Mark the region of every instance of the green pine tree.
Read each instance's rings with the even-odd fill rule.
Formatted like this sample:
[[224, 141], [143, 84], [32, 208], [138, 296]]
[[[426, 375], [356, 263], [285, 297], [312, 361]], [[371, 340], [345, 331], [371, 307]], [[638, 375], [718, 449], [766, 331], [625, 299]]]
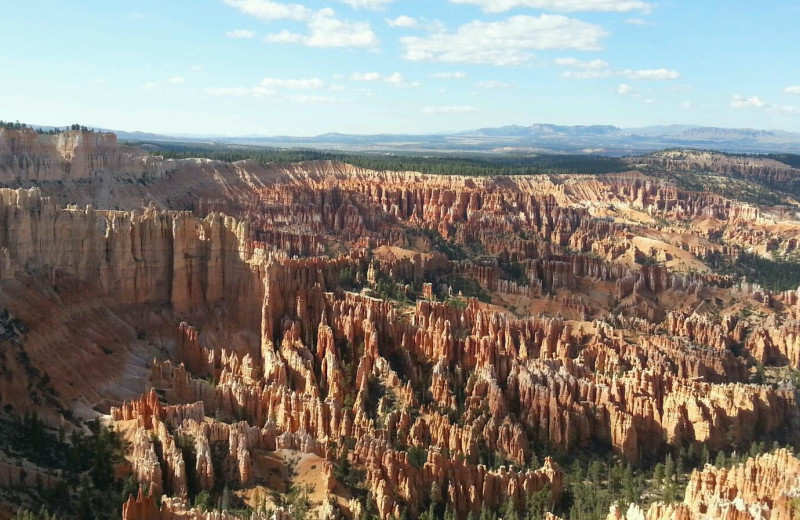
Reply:
[[660, 489], [663, 483], [665, 476], [665, 472], [664, 465], [660, 462], [655, 465], [654, 469], [653, 478], [653, 484]]

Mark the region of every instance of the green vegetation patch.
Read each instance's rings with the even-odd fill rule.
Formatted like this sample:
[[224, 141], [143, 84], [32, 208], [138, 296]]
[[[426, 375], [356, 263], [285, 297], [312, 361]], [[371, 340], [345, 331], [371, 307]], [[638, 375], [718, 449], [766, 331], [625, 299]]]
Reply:
[[448, 154], [392, 153], [361, 154], [307, 149], [284, 149], [256, 146], [145, 141], [133, 141], [128, 144], [145, 148], [156, 154], [175, 159], [190, 158], [204, 158], [229, 162], [244, 160], [252, 160], [263, 164], [329, 160], [380, 171], [412, 171], [435, 174], [478, 176], [560, 174], [601, 174], [627, 171], [629, 167], [622, 159], [614, 157], [574, 154], [512, 155], [493, 154], [489, 155], [464, 153], [457, 156]]
[[724, 274], [746, 277], [749, 282], [755, 283], [769, 290], [777, 291], [796, 290], [800, 285], [800, 261], [792, 259], [772, 258], [765, 258], [758, 255], [746, 252], [742, 252], [737, 260], [733, 262], [718, 253], [708, 255], [705, 259], [706, 264]]
[[[85, 423], [91, 433], [87, 435], [76, 430], [66, 436], [62, 429], [57, 433], [52, 432], [34, 415], [26, 415], [22, 418], [0, 418], [0, 444], [12, 460], [34, 463], [41, 471], [58, 477], [58, 483], [52, 487], [46, 487], [38, 478], [35, 487], [19, 486], [13, 492], [13, 500], [19, 505], [36, 504], [40, 519], [49, 512], [61, 518], [94, 519], [110, 519], [119, 518], [123, 501], [138, 488], [138, 484], [131, 478], [126, 481], [114, 477], [114, 465], [122, 461], [124, 446], [119, 436], [96, 421]], [[25, 518], [32, 514], [21, 510], [18, 517]]]

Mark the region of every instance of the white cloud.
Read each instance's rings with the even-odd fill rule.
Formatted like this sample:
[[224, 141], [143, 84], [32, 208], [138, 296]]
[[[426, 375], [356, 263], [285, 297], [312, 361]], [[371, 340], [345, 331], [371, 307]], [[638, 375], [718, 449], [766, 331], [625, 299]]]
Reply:
[[375, 10], [383, 8], [386, 5], [393, 2], [395, 0], [338, 0], [356, 9], [368, 9]]
[[689, 101], [684, 101], [680, 103], [680, 107], [685, 110], [693, 110], [695, 107], [694, 103], [693, 103]]
[[235, 8], [243, 13], [256, 18], [267, 21], [286, 19], [302, 21], [306, 21], [310, 19], [313, 13], [312, 10], [300, 4], [288, 4], [266, 0], [224, 0], [225, 4]]
[[382, 75], [376, 72], [370, 72], [368, 73], [353, 73], [349, 78], [355, 81], [362, 81], [366, 82], [373, 81], [377, 81], [381, 79]]
[[559, 66], [571, 68], [563, 73], [561, 77], [579, 79], [590, 79], [610, 76], [614, 74], [607, 61], [596, 59], [589, 61], [585, 61], [570, 57], [565, 58], [555, 58], [554, 63]]
[[737, 94], [733, 96], [731, 103], [731, 107], [736, 109], [757, 108], [763, 108], [765, 104], [758, 96], [754, 96], [749, 98]]
[[381, 43], [368, 22], [353, 22], [339, 19], [335, 16], [335, 12], [329, 7], [316, 12], [307, 20], [308, 34], [293, 33], [285, 30], [279, 33], [268, 35], [265, 40], [271, 43], [300, 44], [310, 47], [326, 48], [335, 47], [349, 47], [376, 48]]
[[583, 70], [577, 69], [575, 70], [569, 70], [562, 73], [561, 76], [568, 79], [593, 79], [613, 76], [613, 71], [610, 69], [589, 69]]
[[591, 79], [616, 76], [634, 80], [674, 80], [682, 77], [678, 71], [663, 68], [657, 69], [645, 69], [635, 70], [631, 69], [619, 70], [613, 69], [608, 62], [600, 59], [596, 59], [589, 61], [585, 61], [570, 57], [565, 58], [555, 58], [554, 63], [559, 66], [566, 67], [570, 69], [562, 73], [562, 77], [576, 79]]
[[616, 92], [621, 95], [630, 95], [635, 93], [636, 89], [628, 84], [622, 83], [617, 86]]
[[459, 114], [474, 113], [479, 111], [477, 108], [469, 106], [458, 105], [456, 106], [449, 106], [427, 107], [422, 109], [421, 112], [424, 114]]
[[276, 93], [262, 86], [257, 86], [255, 87], [209, 87], [205, 89], [205, 92], [211, 95], [216, 96], [243, 97], [251, 97], [260, 98], [272, 96]]
[[647, 104], [652, 104], [657, 103], [655, 99], [646, 97], [636, 88], [626, 83], [620, 83], [615, 90], [618, 95], [627, 97], [638, 100], [642, 103]]
[[385, 76], [376, 72], [368, 72], [366, 73], [354, 73], [350, 76], [350, 80], [364, 82], [376, 82], [380, 81], [397, 87], [420, 87], [420, 82], [409, 82], [400, 72], [395, 72], [390, 75]]
[[556, 65], [563, 66], [569, 66], [579, 68], [592, 70], [597, 69], [608, 68], [609, 66], [608, 62], [600, 59], [596, 59], [591, 61], [584, 61], [571, 57], [565, 58], [556, 58], [554, 61]]
[[[282, 20], [282, 19], [299, 21], [307, 23], [308, 33], [304, 34], [284, 30], [267, 36], [264, 40], [270, 43], [293, 44], [300, 44], [311, 47], [363, 47], [374, 48], [378, 46], [379, 40], [368, 22], [355, 22], [338, 19], [333, 9], [325, 8], [315, 11], [301, 4], [280, 3], [269, 0], [224, 0], [225, 4], [235, 8], [243, 13], [264, 21]], [[375, 2], [375, 0], [352, 0], [358, 2]]]
[[460, 27], [454, 32], [440, 31], [426, 37], [405, 37], [400, 39], [405, 48], [404, 59], [415, 61], [436, 61], [456, 63], [472, 63], [505, 66], [519, 65], [531, 59], [530, 50], [556, 49], [597, 50], [601, 48], [600, 40], [608, 34], [602, 27], [560, 15], [542, 15], [537, 17], [521, 15], [496, 22], [473, 21]]
[[768, 105], [766, 108], [767, 111], [788, 114], [794, 114], [800, 112], [800, 107], [791, 105]]
[[393, 19], [386, 19], [386, 23], [391, 27], [408, 28], [419, 28], [421, 24], [418, 20], [409, 16], [405, 15], [401, 15]]
[[168, 80], [169, 83], [176, 84], [180, 84], [185, 82], [185, 79], [181, 76], [173, 76], [175, 77], [170, 77]]
[[157, 83], [153, 82], [147, 82], [141, 86], [142, 90], [146, 92], [151, 92], [155, 91], [157, 87]]
[[285, 98], [295, 103], [316, 105], [321, 104], [342, 104], [349, 103], [352, 101], [346, 99], [329, 96], [305, 95], [299, 94], [289, 96]]
[[269, 43], [290, 44], [297, 44], [302, 43], [304, 36], [298, 33], [293, 33], [287, 30], [284, 30], [278, 33], [270, 34], [265, 37], [265, 41]]
[[787, 94], [800, 95], [800, 86], [790, 86], [785, 88], [783, 92]]
[[481, 81], [476, 83], [477, 86], [484, 89], [506, 89], [511, 87], [512, 85], [508, 83], [500, 81], [494, 80], [488, 80], [486, 81]]
[[106, 82], [106, 80], [101, 78], [94, 78], [93, 81], [93, 83], [98, 84], [105, 84]]
[[640, 18], [628, 18], [623, 21], [627, 24], [639, 26], [649, 26], [654, 25], [653, 23], [647, 20]]
[[761, 109], [768, 112], [786, 114], [793, 114], [800, 113], [800, 107], [792, 105], [777, 105], [765, 102], [757, 96], [747, 97], [737, 94], [732, 97], [731, 103], [731, 107], [735, 109]]
[[383, 78], [385, 82], [391, 85], [399, 87], [416, 87], [420, 86], [420, 82], [411, 82], [407, 81], [403, 75], [398, 72], [396, 72], [388, 76]]
[[424, 18], [420, 19], [415, 18], [405, 15], [401, 15], [393, 19], [389, 18], [384, 19], [388, 26], [395, 28], [403, 28], [437, 32], [441, 32], [445, 30], [445, 27], [443, 23], [437, 20], [429, 20]]
[[487, 13], [498, 13], [521, 7], [526, 7], [561, 12], [595, 11], [620, 12], [641, 11], [645, 13], [651, 11], [653, 6], [649, 3], [637, 0], [449, 0], [453, 3], [464, 4], [471, 4], [479, 6]]
[[432, 74], [431, 77], [439, 79], [464, 79], [467, 77], [467, 73], [457, 71], [455, 72], [440, 72]]
[[234, 29], [236, 30], [229, 31], [225, 34], [228, 38], [239, 39], [250, 39], [255, 37], [256, 35], [255, 31], [244, 29]]
[[[214, 87], [206, 88], [205, 92], [211, 95], [220, 96], [261, 98], [277, 95], [275, 89], [294, 90], [321, 90], [340, 91], [346, 88], [339, 85], [328, 85], [322, 80], [318, 78], [288, 79], [266, 77], [256, 87]], [[300, 94], [290, 94], [282, 97], [295, 103], [310, 104], [342, 103], [349, 101], [327, 96]]]
[[678, 71], [669, 69], [659, 68], [661, 69], [647, 69], [635, 70], [627, 69], [621, 72], [622, 75], [630, 79], [661, 80], [671, 80], [680, 79], [682, 76]]
[[306, 89], [321, 89], [325, 87], [325, 83], [319, 78], [295, 79], [268, 78], [263, 79], [260, 84], [261, 86], [269, 88]]

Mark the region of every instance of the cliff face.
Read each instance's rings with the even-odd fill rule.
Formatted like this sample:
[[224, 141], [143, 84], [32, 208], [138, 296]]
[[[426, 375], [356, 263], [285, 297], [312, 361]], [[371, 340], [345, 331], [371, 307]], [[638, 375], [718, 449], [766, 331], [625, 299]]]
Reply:
[[164, 163], [141, 150], [119, 145], [115, 134], [78, 131], [68, 131], [55, 135], [41, 135], [30, 129], [0, 129], [0, 182], [9, 183], [28, 181], [56, 181], [105, 178], [113, 176], [140, 179], [154, 179], [162, 177], [165, 172]]
[[[240, 300], [244, 307], [251, 302], [242, 300], [242, 295], [258, 285], [249, 264], [253, 250], [248, 241], [246, 225], [226, 216], [215, 214], [199, 219], [185, 212], [169, 212], [147, 209], [136, 212], [101, 211], [90, 208], [59, 208], [37, 189], [21, 190], [1, 189], [0, 194], [0, 253], [3, 259], [0, 277], [7, 279], [27, 270], [41, 267], [64, 272], [80, 279], [90, 281], [122, 303], [172, 304], [182, 312], [194, 305], [211, 303], [227, 297], [234, 308]], [[260, 301], [257, 288], [252, 301]]]
[[653, 165], [670, 170], [689, 171], [708, 171], [728, 176], [739, 176], [757, 179], [768, 184], [782, 185], [790, 191], [800, 186], [800, 171], [776, 160], [766, 158], [729, 156], [710, 152], [692, 151], [667, 151], [640, 158], [636, 158], [635, 163]]
[[[153, 309], [166, 306], [181, 316], [225, 302], [226, 314], [241, 333], [257, 337], [260, 325], [264, 285], [247, 236], [247, 226], [228, 216], [213, 214], [201, 220], [187, 213], [146, 209], [136, 212], [100, 211], [91, 209], [59, 208], [36, 189], [20, 190], [0, 189], [0, 277], [3, 281], [0, 303], [27, 325], [25, 353], [40, 374], [46, 374], [63, 407], [85, 417], [87, 404], [129, 398], [143, 391], [143, 382], [137, 379], [156, 352], [155, 346], [168, 337], [168, 342], [174, 338], [174, 325], [165, 327], [168, 317]], [[22, 411], [31, 407], [26, 378], [7, 378], [1, 401]], [[70, 399], [80, 396], [81, 405], [72, 405]], [[11, 359], [5, 365], [11, 370], [17, 362]], [[31, 371], [17, 367], [17, 374]]]

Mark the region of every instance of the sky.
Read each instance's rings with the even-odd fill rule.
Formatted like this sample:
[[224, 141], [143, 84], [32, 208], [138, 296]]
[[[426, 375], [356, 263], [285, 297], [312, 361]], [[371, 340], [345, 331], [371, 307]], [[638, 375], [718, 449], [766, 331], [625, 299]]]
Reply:
[[800, 1], [778, 0], [393, 0], [74, 0], [2, 0], [0, 42], [0, 119], [40, 125], [84, 124], [92, 127], [186, 135], [315, 135], [325, 133], [438, 133], [514, 124], [610, 124], [622, 127], [679, 124], [800, 131]]

